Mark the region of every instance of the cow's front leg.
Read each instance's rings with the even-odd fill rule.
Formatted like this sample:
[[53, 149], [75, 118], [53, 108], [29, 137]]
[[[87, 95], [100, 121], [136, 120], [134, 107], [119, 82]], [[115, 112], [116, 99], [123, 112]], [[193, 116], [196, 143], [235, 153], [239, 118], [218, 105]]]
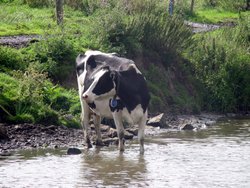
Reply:
[[144, 154], [144, 132], [147, 119], [147, 110], [144, 115], [141, 119], [139, 123], [138, 135], [138, 139], [140, 144], [140, 154]]
[[81, 121], [81, 124], [84, 131], [84, 134], [85, 142], [88, 148], [91, 148], [92, 146], [91, 141], [89, 135], [89, 127], [90, 113], [89, 108], [86, 103], [83, 102], [82, 105]]
[[122, 121], [122, 118], [121, 111], [116, 112], [116, 111], [112, 113], [113, 117], [116, 127], [119, 140], [119, 149], [120, 151], [124, 151], [124, 129]]
[[96, 141], [96, 145], [99, 146], [104, 146], [104, 144], [103, 144], [100, 130], [101, 118], [100, 116], [95, 114], [94, 117], [94, 122], [96, 134], [97, 136]]

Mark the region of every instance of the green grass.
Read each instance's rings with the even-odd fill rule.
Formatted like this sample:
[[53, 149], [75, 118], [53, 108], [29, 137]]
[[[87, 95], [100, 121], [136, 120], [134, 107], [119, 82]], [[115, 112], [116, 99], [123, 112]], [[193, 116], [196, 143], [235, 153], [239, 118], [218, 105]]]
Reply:
[[52, 30], [56, 27], [55, 22], [52, 17], [53, 16], [52, 9], [42, 9], [30, 8], [26, 5], [6, 4], [0, 4], [0, 9], [5, 10], [0, 12], [0, 36], [7, 35], [32, 34], [42, 34], [44, 30], [45, 29]]
[[[62, 29], [56, 24], [55, 11], [54, 7], [42, 8], [32, 8], [27, 5], [19, 3], [15, 1], [12, 3], [0, 3], [0, 36], [16, 35], [29, 34], [44, 34], [48, 33], [52, 34]], [[239, 18], [239, 14], [236, 12], [232, 12], [224, 10], [217, 8], [206, 8], [199, 6], [194, 9], [194, 15], [189, 15], [188, 18], [191, 21], [205, 23], [212, 23], [229, 22], [233, 21], [238, 18]], [[90, 18], [85, 16], [83, 12], [75, 10], [67, 6], [64, 6], [64, 30], [67, 30], [67, 33], [71, 33], [80, 34], [87, 33]]]
[[[55, 11], [53, 7], [45, 8], [32, 8], [27, 5], [19, 4], [15, 3], [0, 3], [0, 36], [16, 35], [35, 34], [43, 34], [48, 33], [52, 34], [62, 29], [56, 24], [56, 20], [54, 11]], [[64, 28], [70, 29], [72, 31], [74, 30], [75, 33], [82, 33], [88, 21], [80, 11], [76, 11], [66, 6], [64, 9]]]
[[224, 10], [214, 9], [203, 9], [195, 11], [195, 14], [189, 17], [190, 21], [198, 22], [203, 23], [214, 23], [230, 22], [234, 21], [239, 18], [239, 14], [236, 12], [232, 12]]

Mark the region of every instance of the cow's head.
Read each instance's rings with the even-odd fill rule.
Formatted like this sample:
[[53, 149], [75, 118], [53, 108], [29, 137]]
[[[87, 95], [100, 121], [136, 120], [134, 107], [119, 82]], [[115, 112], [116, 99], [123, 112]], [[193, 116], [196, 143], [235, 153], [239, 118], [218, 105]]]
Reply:
[[77, 59], [76, 60], [77, 68], [78, 84], [81, 88], [81, 97], [87, 101], [89, 104], [89, 102], [93, 102], [95, 100], [101, 99], [104, 97], [111, 96], [115, 94], [114, 72], [110, 70], [110, 68], [106, 63], [100, 56], [101, 55], [102, 57], [106, 55], [109, 56], [114, 56], [111, 54], [105, 54], [101, 52], [95, 51], [87, 51], [84, 55], [82, 54], [78, 55]]

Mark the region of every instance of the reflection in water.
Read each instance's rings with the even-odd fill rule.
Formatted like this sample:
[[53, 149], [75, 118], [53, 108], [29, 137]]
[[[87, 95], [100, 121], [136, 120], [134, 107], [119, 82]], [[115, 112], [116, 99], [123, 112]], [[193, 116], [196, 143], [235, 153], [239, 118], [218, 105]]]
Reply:
[[145, 183], [143, 181], [145, 173], [146, 175], [146, 170], [145, 161], [143, 156], [138, 154], [136, 155], [134, 152], [133, 156], [128, 156], [129, 151], [126, 151], [126, 153], [119, 153], [116, 148], [112, 151], [101, 151], [97, 149], [93, 151], [86, 151], [84, 156], [84, 160], [82, 160], [81, 169], [82, 179], [86, 181], [87, 179], [87, 187], [92, 186], [94, 187], [100, 185], [106, 186], [110, 186], [114, 187], [115, 186], [120, 187], [124, 185], [130, 185], [145, 186]]
[[66, 155], [66, 150], [59, 149], [53, 150], [27, 150], [21, 151], [12, 156], [0, 158], [0, 187], [99, 187], [168, 187], [183, 187], [187, 188], [200, 187], [223, 187], [221, 188], [236, 187], [246, 188], [250, 187], [250, 120], [226, 120], [206, 129], [199, 131], [162, 132], [158, 135], [147, 137], [144, 155], [139, 155], [138, 148], [138, 144], [132, 142], [126, 145], [126, 149], [124, 153], [120, 153], [115, 146], [83, 150], [82, 155]]

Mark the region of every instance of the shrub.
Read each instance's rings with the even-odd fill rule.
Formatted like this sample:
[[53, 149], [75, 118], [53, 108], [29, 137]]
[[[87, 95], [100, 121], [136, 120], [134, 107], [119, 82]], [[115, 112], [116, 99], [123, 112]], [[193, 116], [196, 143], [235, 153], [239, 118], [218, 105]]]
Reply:
[[34, 63], [35, 68], [40, 72], [47, 72], [49, 77], [53, 79], [55, 81], [59, 81], [59, 82], [67, 78], [68, 74], [74, 69], [75, 63], [76, 52], [72, 41], [66, 36], [62, 34], [58, 34], [57, 36], [51, 37], [46, 38], [40, 42], [38, 43], [33, 44], [30, 48], [30, 50], [33, 55], [31, 58]]
[[42, 105], [38, 108], [40, 109], [34, 109], [35, 114], [34, 112], [35, 122], [37, 123], [46, 124], [44, 125], [49, 125], [53, 124], [56, 125], [60, 125], [60, 121], [59, 120], [60, 116], [58, 112], [52, 109], [48, 106], [44, 105]]
[[95, 19], [92, 32], [99, 43], [104, 44], [103, 49], [110, 51], [114, 51], [123, 54], [135, 55], [139, 52], [146, 50], [150, 50], [159, 53], [162, 57], [168, 54], [173, 54], [178, 53], [190, 43], [192, 34], [191, 30], [186, 27], [183, 20], [178, 17], [169, 17], [165, 9], [157, 7], [155, 2], [147, 1], [137, 0], [136, 7], [131, 6], [130, 2], [126, 7], [122, 4], [116, 8], [106, 11], [99, 12], [100, 16]]
[[28, 64], [24, 62], [22, 58], [22, 54], [17, 50], [12, 48], [1, 46], [0, 47], [0, 71], [6, 72], [7, 71], [12, 70], [16, 70], [21, 69], [19, 70], [24, 70], [27, 65]]
[[33, 116], [33, 115], [26, 113], [21, 113], [23, 114], [18, 114], [14, 116], [10, 116], [8, 117], [8, 121], [12, 122], [13, 123], [34, 123], [35, 121], [34, 117]]
[[232, 0], [221, 0], [216, 3], [219, 7], [221, 7], [226, 10], [236, 11], [243, 10], [245, 8], [246, 4], [246, 0], [236, 0], [238, 1]]
[[[55, 87], [52, 83], [47, 80], [46, 75], [37, 72], [30, 68], [24, 73], [18, 71], [13, 73], [14, 77], [0, 72], [0, 108], [1, 120], [10, 122], [15, 123], [20, 123], [29, 122], [36, 123], [61, 125], [62, 124], [71, 126], [79, 124], [76, 120], [80, 111], [79, 101], [78, 96], [76, 91], [68, 91], [58, 86]], [[72, 119], [68, 119], [65, 121], [64, 115], [70, 113], [71, 113], [71, 106], [75, 106], [72, 109], [72, 115], [76, 115]]]
[[[250, 104], [249, 100], [250, 92], [249, 84], [250, 80], [249, 71], [250, 71], [249, 40], [249, 24], [245, 24], [239, 23], [237, 27], [210, 34], [207, 34], [200, 37], [197, 42], [196, 48], [190, 51], [189, 57], [193, 64], [197, 77], [205, 86], [204, 99], [207, 103], [207, 107], [211, 107], [211, 109], [219, 111], [234, 112], [243, 110], [246, 111], [250, 109]], [[240, 22], [244, 22], [241, 19]]]
[[166, 111], [166, 106], [160, 97], [159, 97], [155, 95], [151, 94], [150, 102], [149, 107], [150, 112], [155, 112], [164, 111], [162, 112]]
[[16, 96], [16, 94], [18, 91], [18, 87], [19, 83], [17, 80], [10, 76], [4, 73], [0, 73], [0, 109], [1, 119], [6, 120], [8, 116], [9, 117], [13, 116], [15, 112], [14, 111], [13, 103], [14, 105], [17, 100], [18, 100], [18, 96]]

